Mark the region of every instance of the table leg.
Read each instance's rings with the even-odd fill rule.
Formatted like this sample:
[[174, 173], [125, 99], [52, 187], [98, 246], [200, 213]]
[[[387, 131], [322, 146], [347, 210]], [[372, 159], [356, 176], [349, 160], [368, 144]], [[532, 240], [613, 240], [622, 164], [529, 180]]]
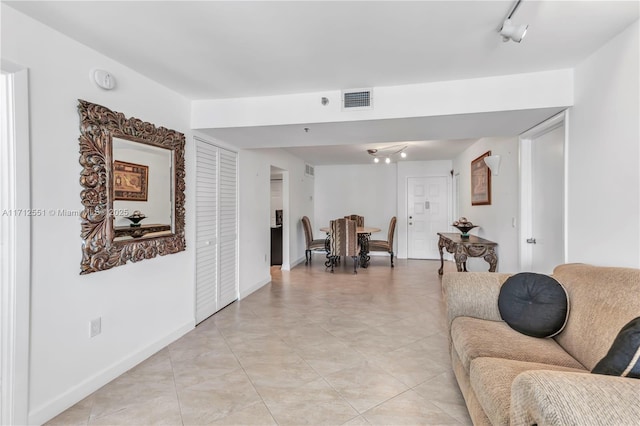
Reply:
[[444, 264], [443, 255], [443, 249], [445, 245], [445, 241], [441, 235], [439, 238], [438, 244], [438, 248], [439, 250], [441, 263], [440, 268], [438, 271], [438, 275], [443, 275], [443, 268]]
[[370, 256], [368, 255], [369, 251], [369, 244], [370, 234], [361, 233], [363, 234], [358, 234], [358, 236], [360, 247], [360, 266], [363, 268], [368, 268], [370, 260]]
[[458, 245], [456, 248], [455, 252], [454, 257], [456, 263], [457, 271], [460, 272], [466, 272], [466, 267], [467, 255], [464, 250], [464, 248], [462, 245]]
[[484, 257], [485, 261], [486, 261], [490, 264], [489, 272], [494, 272], [496, 271], [497, 263], [497, 256], [493, 247], [489, 247], [487, 253]]
[[333, 264], [334, 260], [331, 253], [331, 247], [330, 236], [327, 232], [327, 238], [326, 236], [325, 243], [326, 257], [327, 259], [325, 263], [325, 267], [327, 268], [332, 267], [333, 269]]

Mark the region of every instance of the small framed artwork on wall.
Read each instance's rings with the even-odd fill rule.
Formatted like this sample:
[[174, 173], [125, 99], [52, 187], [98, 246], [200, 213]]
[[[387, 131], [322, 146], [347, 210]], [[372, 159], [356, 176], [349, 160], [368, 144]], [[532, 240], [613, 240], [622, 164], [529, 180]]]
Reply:
[[484, 160], [487, 157], [491, 155], [491, 151], [488, 151], [472, 161], [471, 164], [471, 205], [491, 205], [491, 174], [489, 169]]
[[114, 200], [147, 201], [148, 187], [148, 166], [124, 162], [115, 160], [114, 163]]

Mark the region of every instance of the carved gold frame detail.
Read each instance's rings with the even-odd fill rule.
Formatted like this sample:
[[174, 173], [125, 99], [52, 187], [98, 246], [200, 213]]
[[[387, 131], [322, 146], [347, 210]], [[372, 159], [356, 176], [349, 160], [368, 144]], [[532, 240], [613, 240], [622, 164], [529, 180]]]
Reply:
[[[80, 117], [80, 156], [79, 161], [82, 166], [80, 181], [82, 188], [80, 195], [84, 208], [81, 214], [82, 257], [80, 275], [108, 269], [122, 265], [129, 261], [133, 262], [179, 252], [185, 250], [185, 166], [184, 155], [185, 137], [183, 133], [161, 127], [133, 118], [128, 118], [103, 106], [79, 99], [78, 110]], [[173, 201], [173, 233], [169, 235], [141, 239], [114, 241], [113, 203], [114, 199], [113, 178], [113, 152], [112, 141], [113, 137], [169, 149], [173, 152], [174, 187]]]

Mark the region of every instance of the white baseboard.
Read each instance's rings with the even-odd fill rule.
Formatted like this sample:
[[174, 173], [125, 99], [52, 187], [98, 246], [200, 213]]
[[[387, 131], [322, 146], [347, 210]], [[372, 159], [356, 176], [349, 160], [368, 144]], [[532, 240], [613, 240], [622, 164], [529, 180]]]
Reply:
[[161, 339], [137, 352], [121, 360], [92, 376], [76, 386], [70, 389], [56, 398], [30, 412], [28, 421], [30, 425], [36, 424], [41, 425], [48, 421], [72, 406], [114, 379], [121, 375], [195, 328], [195, 320], [191, 319], [178, 328]]
[[305, 257], [301, 257], [297, 259], [290, 264], [290, 268], [293, 268], [298, 265], [306, 261], [306, 259]]
[[258, 282], [249, 288], [245, 290], [241, 290], [239, 293], [239, 300], [241, 300], [248, 296], [270, 282], [271, 282], [271, 278], [269, 277], [267, 278], [262, 280]]

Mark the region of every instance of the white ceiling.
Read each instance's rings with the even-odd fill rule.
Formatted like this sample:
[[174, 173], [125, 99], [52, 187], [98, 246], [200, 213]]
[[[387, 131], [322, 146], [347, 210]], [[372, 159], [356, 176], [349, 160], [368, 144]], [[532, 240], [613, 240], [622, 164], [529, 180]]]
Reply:
[[[502, 42], [496, 31], [514, 4], [513, 1], [327, 1], [323, 2], [227, 1], [44, 1], [3, 2], [124, 64], [190, 99], [209, 99], [276, 95], [362, 87], [376, 87], [512, 74], [574, 67], [603, 44], [639, 18], [638, 1], [523, 1], [514, 16], [516, 22], [529, 24], [528, 36], [519, 44]], [[344, 153], [339, 148], [350, 135], [357, 135], [362, 153], [381, 131], [387, 134], [403, 126], [395, 120], [363, 122], [358, 126], [341, 123], [310, 125], [309, 135], [322, 132], [334, 139], [323, 139], [323, 145], [334, 145], [329, 148], [303, 148], [313, 143], [313, 136], [305, 141], [298, 132], [287, 132], [287, 125], [280, 128], [230, 129], [211, 131], [217, 137], [234, 143], [260, 133], [260, 137], [281, 132], [281, 144], [313, 164], [334, 163], [354, 149], [352, 144]], [[475, 139], [485, 136], [481, 127], [456, 137], [457, 123], [449, 123], [449, 130], [435, 136], [420, 134], [407, 138], [400, 132], [385, 141], [435, 139], [430, 157], [453, 156], [468, 146], [469, 141], [457, 141], [454, 148], [441, 141], [448, 139]], [[510, 126], [511, 115], [495, 118], [491, 126], [501, 125], [517, 134], [526, 129]], [[519, 119], [527, 127], [542, 115], [538, 109], [526, 118], [524, 112]], [[356, 162], [370, 161], [357, 157]]]

